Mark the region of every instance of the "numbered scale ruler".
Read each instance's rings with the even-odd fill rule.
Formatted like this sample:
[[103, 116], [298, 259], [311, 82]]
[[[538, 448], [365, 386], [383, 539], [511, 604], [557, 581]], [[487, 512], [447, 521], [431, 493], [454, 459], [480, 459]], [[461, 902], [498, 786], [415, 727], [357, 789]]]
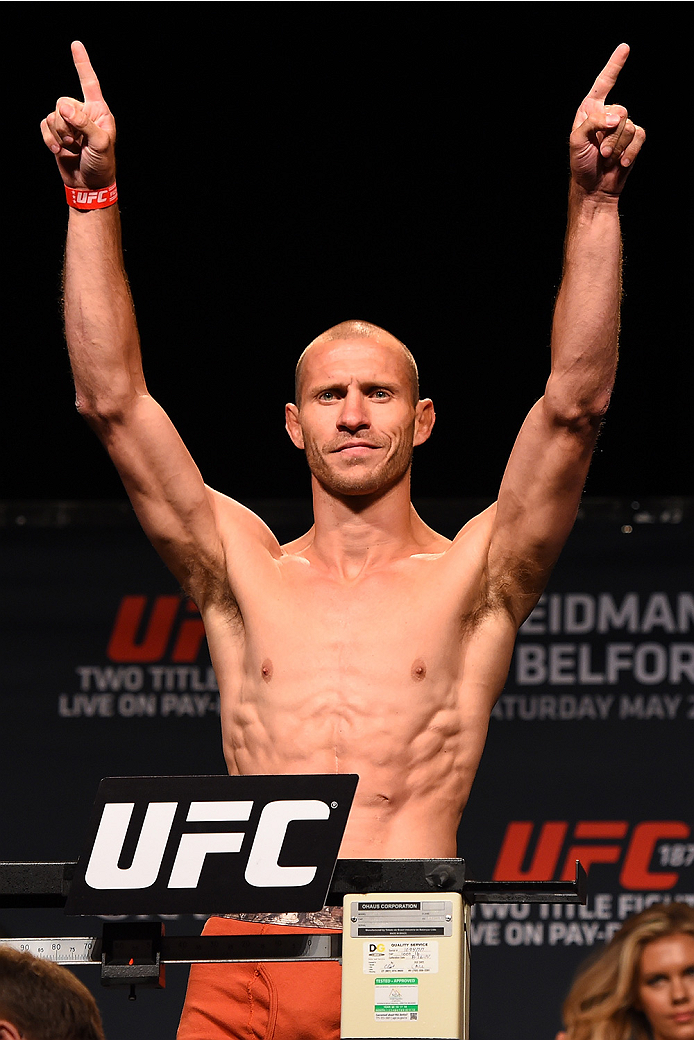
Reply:
[[311, 934], [277, 935], [164, 936], [160, 931], [162, 924], [149, 922], [141, 925], [137, 935], [131, 930], [138, 925], [112, 925], [108, 937], [105, 928], [103, 937], [0, 938], [0, 943], [42, 959], [68, 965], [83, 964], [101, 964], [103, 959], [108, 965], [135, 966], [131, 980], [121, 971], [122, 981], [143, 982], [138, 975], [138, 966], [145, 964], [172, 963], [245, 963], [251, 961], [287, 962], [302, 961], [338, 961], [341, 957], [342, 934], [315, 935]]
[[12, 939], [0, 938], [0, 945], [7, 946], [22, 952], [27, 952], [38, 958], [52, 961], [59, 964], [85, 964], [100, 963], [101, 957], [101, 939], [94, 937], [70, 937], [57, 939], [53, 938]]

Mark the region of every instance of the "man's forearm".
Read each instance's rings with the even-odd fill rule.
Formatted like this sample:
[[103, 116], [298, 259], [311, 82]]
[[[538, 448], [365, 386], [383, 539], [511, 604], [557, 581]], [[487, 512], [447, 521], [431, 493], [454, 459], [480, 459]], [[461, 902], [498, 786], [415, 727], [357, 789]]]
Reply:
[[621, 286], [621, 240], [617, 196], [589, 195], [572, 182], [569, 195], [568, 225], [565, 244], [563, 277], [556, 303], [552, 331], [552, 370], [545, 397], [561, 415], [569, 420], [595, 419], [602, 415], [608, 406], [617, 364]]
[[77, 408], [83, 413], [95, 417], [117, 410], [136, 393], [145, 391], [140, 356], [138, 334], [132, 301], [123, 265], [119, 214], [116, 205], [106, 209], [87, 211], [70, 210], [64, 269], [64, 305], [65, 331], [75, 383]]

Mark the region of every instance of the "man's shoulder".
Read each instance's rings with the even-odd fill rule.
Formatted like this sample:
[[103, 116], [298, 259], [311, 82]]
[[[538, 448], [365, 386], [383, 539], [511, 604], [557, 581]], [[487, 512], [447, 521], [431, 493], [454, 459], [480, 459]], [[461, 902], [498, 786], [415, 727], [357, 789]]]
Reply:
[[496, 515], [497, 505], [496, 501], [474, 516], [465, 523], [453, 540], [452, 545], [457, 545], [461, 543], [470, 543], [476, 540], [489, 542], [493, 525]]
[[[427, 524], [416, 514], [416, 530], [417, 538], [421, 546], [419, 556], [445, 557], [449, 555], [454, 559], [474, 551], [475, 546], [488, 544], [496, 510], [495, 502], [480, 513], [469, 519], [452, 539], [445, 536]], [[457, 552], [460, 547], [463, 551]]]
[[313, 535], [313, 527], [311, 529], [299, 537], [289, 542], [285, 543], [281, 546], [281, 551], [283, 555], [300, 555], [311, 543]]
[[485, 570], [496, 510], [496, 502], [480, 513], [468, 520], [452, 540], [446, 539], [446, 544], [442, 554], [442, 558], [447, 566], [483, 572]]
[[226, 549], [230, 547], [237, 551], [251, 550], [255, 547], [261, 548], [277, 558], [282, 554], [278, 540], [266, 523], [252, 510], [238, 501], [211, 488], [206, 488], [215, 516], [220, 537]]
[[428, 552], [423, 552], [416, 558], [431, 562], [431, 569], [425, 566], [417, 573], [422, 589], [432, 588], [442, 605], [448, 602], [457, 603], [464, 617], [480, 619], [491, 611], [488, 594], [487, 569], [488, 553], [496, 508], [494, 504], [469, 520], [452, 540], [433, 532]]

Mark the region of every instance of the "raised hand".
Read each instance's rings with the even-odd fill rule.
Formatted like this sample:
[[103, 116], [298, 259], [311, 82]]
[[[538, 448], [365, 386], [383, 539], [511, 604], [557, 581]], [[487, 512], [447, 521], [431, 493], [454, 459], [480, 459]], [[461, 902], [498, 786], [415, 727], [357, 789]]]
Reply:
[[621, 192], [629, 172], [645, 139], [645, 131], [628, 118], [627, 110], [622, 105], [606, 105], [607, 96], [614, 86], [629, 54], [629, 45], [619, 44], [578, 109], [570, 138], [570, 161], [573, 180], [587, 192], [617, 195]]
[[76, 40], [71, 48], [84, 99], [80, 101], [69, 97], [58, 98], [55, 109], [40, 123], [44, 143], [54, 154], [64, 183], [75, 188], [86, 187], [92, 189], [107, 187], [115, 181], [115, 121], [103, 97], [99, 83], [83, 44]]

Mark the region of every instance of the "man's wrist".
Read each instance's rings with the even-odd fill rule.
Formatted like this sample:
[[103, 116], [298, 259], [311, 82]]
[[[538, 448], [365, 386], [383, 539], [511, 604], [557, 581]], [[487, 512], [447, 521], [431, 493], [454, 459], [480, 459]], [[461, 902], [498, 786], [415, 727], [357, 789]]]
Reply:
[[107, 187], [96, 189], [91, 189], [84, 187], [75, 188], [65, 184], [66, 200], [69, 207], [80, 210], [89, 210], [106, 208], [115, 204], [118, 198], [116, 182], [115, 181]]
[[599, 190], [589, 191], [581, 186], [573, 177], [570, 182], [569, 198], [569, 202], [582, 207], [612, 209], [617, 209], [620, 197], [620, 193], [612, 193]]

